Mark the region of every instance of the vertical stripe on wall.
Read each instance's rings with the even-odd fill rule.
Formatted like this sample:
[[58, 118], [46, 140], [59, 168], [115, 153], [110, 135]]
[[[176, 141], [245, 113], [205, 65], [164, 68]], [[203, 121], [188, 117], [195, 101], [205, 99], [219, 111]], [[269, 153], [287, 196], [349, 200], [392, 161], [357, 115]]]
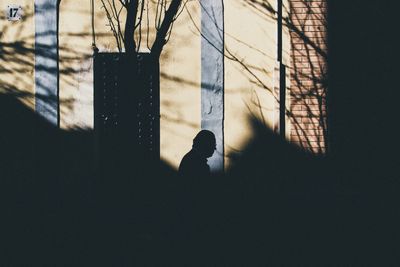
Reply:
[[283, 0], [276, 0], [277, 9], [277, 36], [276, 34], [277, 54], [276, 60], [274, 71], [274, 91], [273, 89], [275, 99], [274, 122], [274, 131], [282, 137], [285, 138], [286, 134], [286, 67], [283, 63], [283, 4]]
[[215, 134], [217, 142], [217, 149], [212, 157], [208, 161], [212, 172], [222, 172], [224, 169], [224, 57], [223, 53], [224, 49], [224, 33], [223, 14], [224, 16], [223, 0], [201, 0], [201, 30], [202, 34], [201, 45], [201, 128], [209, 130]]
[[35, 109], [38, 114], [54, 125], [58, 125], [59, 118], [58, 105], [58, 56], [57, 5], [58, 0], [35, 0], [35, 83]]

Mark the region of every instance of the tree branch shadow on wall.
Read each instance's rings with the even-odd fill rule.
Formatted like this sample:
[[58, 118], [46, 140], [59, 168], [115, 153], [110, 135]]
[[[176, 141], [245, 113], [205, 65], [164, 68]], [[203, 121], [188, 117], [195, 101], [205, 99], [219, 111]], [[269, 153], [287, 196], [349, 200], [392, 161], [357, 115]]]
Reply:
[[[29, 20], [33, 20], [34, 14], [28, 13], [24, 15], [24, 22], [16, 24], [6, 24], [2, 27], [0, 35], [0, 59], [1, 63], [0, 70], [0, 92], [17, 97], [25, 103], [28, 107], [34, 108], [36, 100], [45, 103], [53, 103], [59, 101], [59, 114], [61, 125], [68, 127], [68, 116], [74, 113], [75, 105], [77, 101], [74, 96], [71, 96], [71, 92], [58, 92], [57, 96], [52, 93], [35, 93], [35, 78], [34, 74], [35, 70], [35, 56], [45, 59], [54, 59], [54, 52], [49, 52], [50, 48], [46, 45], [41, 45], [35, 44], [35, 35], [30, 28]], [[41, 66], [36, 66], [37, 69], [46, 72], [53, 73], [58, 72], [62, 86], [70, 88], [73, 87], [83, 90], [79, 85], [79, 75], [83, 72], [87, 71], [87, 66], [80, 65], [76, 68], [76, 62], [81, 62], [92, 57], [90, 53], [83, 54], [83, 58], [75, 52], [78, 49], [83, 49], [77, 45], [71, 48], [61, 43], [59, 50], [62, 54], [60, 58], [59, 66], [55, 67]], [[48, 88], [43, 84], [36, 84], [43, 88], [45, 92], [53, 92], [52, 88]], [[54, 32], [49, 31], [42, 33], [40, 37], [53, 36]], [[57, 117], [56, 110], [48, 110], [51, 117]], [[90, 35], [89, 34], [83, 34], [78, 37], [84, 38]], [[71, 127], [80, 128], [79, 124]], [[13, 35], [10, 34], [16, 32], [19, 34]], [[58, 37], [64, 37], [61, 33]], [[70, 36], [75, 37], [72, 33]]]
[[[328, 13], [326, 1], [302, 1], [294, 2], [288, 1], [288, 6], [283, 5], [283, 10], [287, 15], [282, 17], [282, 23], [284, 28], [290, 36], [290, 45], [291, 49], [290, 53], [291, 61], [290, 71], [291, 85], [289, 89], [290, 105], [287, 107], [285, 112], [292, 124], [291, 138], [293, 142], [305, 149], [321, 155], [327, 153], [329, 145], [327, 113], [327, 106], [328, 74], [327, 70], [328, 60], [328, 36], [325, 34], [328, 26], [327, 19]], [[277, 10], [268, 1], [252, 0], [245, 0], [244, 3], [256, 12], [261, 13], [263, 17], [277, 20]], [[297, 108], [301, 106], [302, 110]]]
[[[327, 70], [328, 58], [327, 43], [329, 38], [323, 33], [327, 26], [326, 2], [298, 1], [302, 8], [291, 8], [291, 5], [282, 7], [287, 14], [282, 20], [284, 28], [290, 36], [291, 56], [292, 61], [289, 69], [292, 83], [288, 91], [290, 101], [289, 105], [284, 104], [285, 113], [291, 124], [291, 142], [306, 150], [311, 151], [319, 155], [327, 154], [329, 142], [328, 133], [327, 106], [328, 74]], [[226, 43], [224, 49], [219, 52], [249, 79], [251, 83], [271, 94], [279, 105], [281, 100], [273, 88], [267, 84], [270, 73], [266, 70], [249, 62], [241, 55], [241, 51], [236, 51]], [[267, 1], [261, 0], [243, 0], [242, 7], [266, 20], [277, 21], [277, 9]], [[244, 50], [248, 50], [262, 58], [267, 58], [271, 56], [250, 44], [248, 40], [235, 36], [231, 33], [219, 28], [216, 21], [213, 25], [220, 34], [221, 42], [224, 35], [232, 43], [239, 44]], [[250, 112], [263, 118], [265, 111], [258, 100], [250, 102], [248, 106]], [[186, 10], [198, 34], [218, 50], [204, 33], [202, 32], [187, 8]], [[207, 14], [212, 22], [216, 20], [211, 14]], [[312, 26], [316, 30], [306, 30]], [[322, 30], [318, 32], [317, 28]]]

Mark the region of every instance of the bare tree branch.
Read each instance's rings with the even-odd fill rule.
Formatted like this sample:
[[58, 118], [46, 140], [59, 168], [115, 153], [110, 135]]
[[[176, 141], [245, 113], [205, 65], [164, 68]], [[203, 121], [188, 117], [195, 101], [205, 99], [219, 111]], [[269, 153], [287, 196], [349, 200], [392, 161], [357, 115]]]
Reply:
[[120, 43], [119, 40], [117, 31], [113, 21], [113, 19], [108, 9], [108, 8], [105, 3], [104, 0], [101, 0], [102, 6], [104, 9], [106, 13], [107, 18], [109, 22], [110, 23], [106, 26], [110, 26], [111, 31], [112, 31], [117, 43], [117, 45], [119, 52], [122, 52], [122, 48]]
[[182, 0], [172, 0], [166, 12], [165, 11], [165, 16], [163, 20], [159, 30], [157, 32], [156, 38], [151, 49], [151, 53], [153, 57], [158, 59], [160, 57], [161, 53], [162, 50], [166, 42], [166, 37], [174, 20], [176, 15], [178, 14], [179, 8], [182, 2]]
[[127, 14], [126, 18], [124, 38], [125, 38], [125, 47], [126, 53], [135, 53], [136, 51], [136, 44], [134, 38], [135, 25], [136, 21], [137, 14], [139, 2], [139, 0], [131, 0], [127, 5]]
[[141, 1], [140, 15], [137, 23], [134, 29], [139, 28], [138, 39], [137, 48], [138, 52], [141, 44], [142, 34], [142, 22], [144, 10], [144, 0]]

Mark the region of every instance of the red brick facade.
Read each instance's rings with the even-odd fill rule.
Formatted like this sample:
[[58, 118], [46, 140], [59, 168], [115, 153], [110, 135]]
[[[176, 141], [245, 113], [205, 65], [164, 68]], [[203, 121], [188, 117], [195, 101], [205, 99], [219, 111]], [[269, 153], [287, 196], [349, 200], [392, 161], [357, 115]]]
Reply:
[[325, 154], [328, 148], [328, 136], [326, 107], [327, 77], [327, 4], [327, 0], [290, 0], [290, 17], [285, 21], [290, 31], [291, 43], [290, 93], [290, 105], [289, 117], [291, 121], [291, 128], [290, 137], [292, 142], [307, 150], [311, 151], [318, 154]]

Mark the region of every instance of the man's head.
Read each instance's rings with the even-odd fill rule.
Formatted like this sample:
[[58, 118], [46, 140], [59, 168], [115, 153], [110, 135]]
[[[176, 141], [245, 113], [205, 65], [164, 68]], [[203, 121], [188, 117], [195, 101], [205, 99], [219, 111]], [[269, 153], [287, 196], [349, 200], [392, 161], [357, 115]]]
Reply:
[[207, 158], [211, 157], [213, 154], [216, 148], [216, 140], [215, 136], [211, 131], [205, 130], [201, 130], [196, 136], [193, 141], [193, 148], [203, 156]]

